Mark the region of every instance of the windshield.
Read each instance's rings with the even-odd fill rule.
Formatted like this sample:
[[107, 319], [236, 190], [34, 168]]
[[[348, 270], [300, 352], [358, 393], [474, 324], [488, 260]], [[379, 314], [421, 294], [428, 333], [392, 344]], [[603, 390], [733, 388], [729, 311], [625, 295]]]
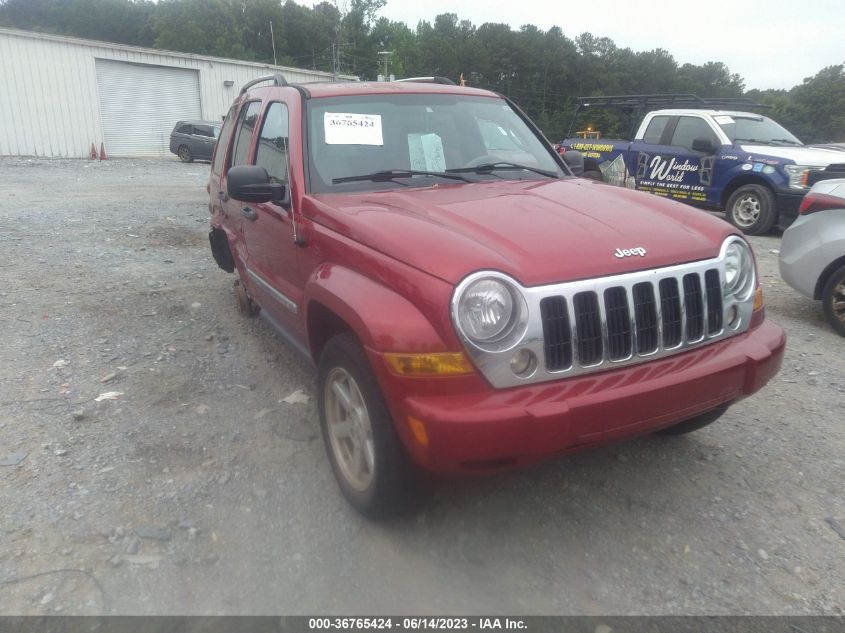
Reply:
[[[310, 184], [315, 193], [382, 190], [413, 186], [427, 186], [465, 181], [514, 180], [542, 180], [565, 175], [548, 148], [505, 101], [495, 98], [429, 94], [403, 94], [399, 95], [368, 95], [310, 100], [308, 121]], [[460, 170], [461, 178], [456, 178], [453, 170]]]
[[718, 115], [714, 118], [732, 142], [759, 144], [784, 145], [802, 145], [801, 141], [780, 125], [774, 121], [762, 116], [747, 115], [737, 116]]

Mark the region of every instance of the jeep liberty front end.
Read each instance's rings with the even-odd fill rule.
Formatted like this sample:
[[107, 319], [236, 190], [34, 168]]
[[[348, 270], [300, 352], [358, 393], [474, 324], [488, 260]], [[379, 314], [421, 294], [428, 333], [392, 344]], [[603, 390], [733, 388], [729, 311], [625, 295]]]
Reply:
[[416, 472], [475, 473], [515, 467], [571, 451], [649, 432], [685, 433], [715, 420], [734, 402], [759, 390], [779, 369], [786, 341], [781, 329], [766, 319], [751, 247], [729, 224], [676, 202], [574, 177], [541, 133], [515, 105], [500, 95], [437, 79], [407, 82], [289, 85], [278, 75], [271, 86], [245, 89], [232, 108], [220, 135], [209, 184], [213, 252], [221, 267], [237, 274], [236, 291], [247, 314], [260, 313], [317, 367], [317, 400], [327, 454], [342, 492], [355, 508], [372, 517], [392, 512], [409, 498]]

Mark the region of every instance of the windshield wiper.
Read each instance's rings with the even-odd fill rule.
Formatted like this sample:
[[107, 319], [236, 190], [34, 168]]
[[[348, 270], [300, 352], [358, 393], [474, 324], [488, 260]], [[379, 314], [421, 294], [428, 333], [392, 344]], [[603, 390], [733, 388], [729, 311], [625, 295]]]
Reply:
[[743, 142], [758, 143], [762, 143], [764, 142], [757, 139], [749, 138], [734, 138], [733, 141], [736, 142]]
[[474, 181], [464, 177], [452, 173], [418, 170], [384, 170], [366, 174], [336, 178], [332, 179], [333, 184], [362, 181], [385, 182], [401, 178], [411, 177], [416, 175], [438, 177], [453, 180], [458, 180], [469, 183]]
[[775, 142], [784, 143], [792, 145], [801, 145], [801, 143], [788, 139], [771, 139], [771, 142]]
[[557, 178], [557, 174], [550, 171], [521, 164], [502, 161], [487, 163], [476, 166], [470, 167], [447, 169], [447, 173], [479, 173], [492, 172], [498, 170], [524, 170], [536, 173], [552, 178]]

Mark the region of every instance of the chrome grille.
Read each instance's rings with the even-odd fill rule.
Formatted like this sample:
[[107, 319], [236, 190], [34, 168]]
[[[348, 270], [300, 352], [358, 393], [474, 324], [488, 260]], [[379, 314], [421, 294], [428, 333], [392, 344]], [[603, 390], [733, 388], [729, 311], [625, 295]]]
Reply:
[[[464, 348], [479, 371], [494, 388], [504, 388], [584, 375], [659, 359], [745, 332], [749, 328], [753, 312], [754, 293], [739, 298], [727, 291], [725, 277], [726, 250], [731, 242], [743, 238], [731, 236], [724, 240], [718, 256], [714, 258], [602, 277], [596, 277], [553, 284], [526, 286], [499, 271], [478, 271], [467, 276], [457, 285], [452, 295], [451, 316]], [[464, 333], [457, 318], [461, 296], [465, 289], [481, 278], [498, 279], [512, 288], [517, 299], [522, 301], [514, 336], [485, 343], [474, 341]], [[537, 361], [529, 372], [517, 372], [513, 362], [528, 353]], [[756, 275], [749, 284], [756, 288]]]
[[648, 356], [661, 349], [668, 350], [699, 341], [722, 331], [723, 312], [721, 282], [718, 268], [670, 276], [657, 280], [626, 285], [612, 285], [600, 291], [592, 290], [574, 293], [569, 302], [565, 296], [546, 297], [540, 301], [546, 370], [555, 372], [568, 370], [573, 367], [587, 368], [599, 365], [605, 361], [622, 362], [637, 356]]

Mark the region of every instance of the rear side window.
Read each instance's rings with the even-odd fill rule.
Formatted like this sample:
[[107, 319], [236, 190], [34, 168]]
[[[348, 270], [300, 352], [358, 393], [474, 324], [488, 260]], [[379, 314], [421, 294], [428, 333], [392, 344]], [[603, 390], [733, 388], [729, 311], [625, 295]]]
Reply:
[[661, 138], [669, 120], [669, 116], [655, 116], [650, 122], [645, 132], [643, 139], [644, 142], [650, 144], [660, 144]]
[[698, 117], [684, 116], [680, 117], [672, 138], [671, 144], [675, 146], [683, 147], [687, 149], [692, 149], [693, 141], [697, 139], [706, 139], [711, 141], [714, 145], [718, 145], [718, 139], [706, 121]]
[[191, 127], [193, 127], [189, 124], [185, 125], [183, 125], [178, 127], [176, 131], [177, 133], [182, 134], [190, 135], [192, 132]]
[[227, 116], [219, 136], [212, 165], [212, 172], [219, 175], [221, 172], [223, 162], [232, 134], [235, 123], [235, 108], [232, 108]]
[[213, 138], [215, 136], [212, 132], [211, 126], [203, 125], [194, 125], [194, 134], [196, 135]]
[[265, 115], [257, 145], [255, 161], [255, 165], [265, 167], [273, 182], [288, 183], [288, 132], [289, 120], [287, 106], [281, 103], [275, 102], [270, 104]]
[[238, 122], [234, 146], [229, 166], [246, 164], [250, 145], [253, 132], [258, 120], [261, 103], [260, 101], [252, 101], [242, 108]]

